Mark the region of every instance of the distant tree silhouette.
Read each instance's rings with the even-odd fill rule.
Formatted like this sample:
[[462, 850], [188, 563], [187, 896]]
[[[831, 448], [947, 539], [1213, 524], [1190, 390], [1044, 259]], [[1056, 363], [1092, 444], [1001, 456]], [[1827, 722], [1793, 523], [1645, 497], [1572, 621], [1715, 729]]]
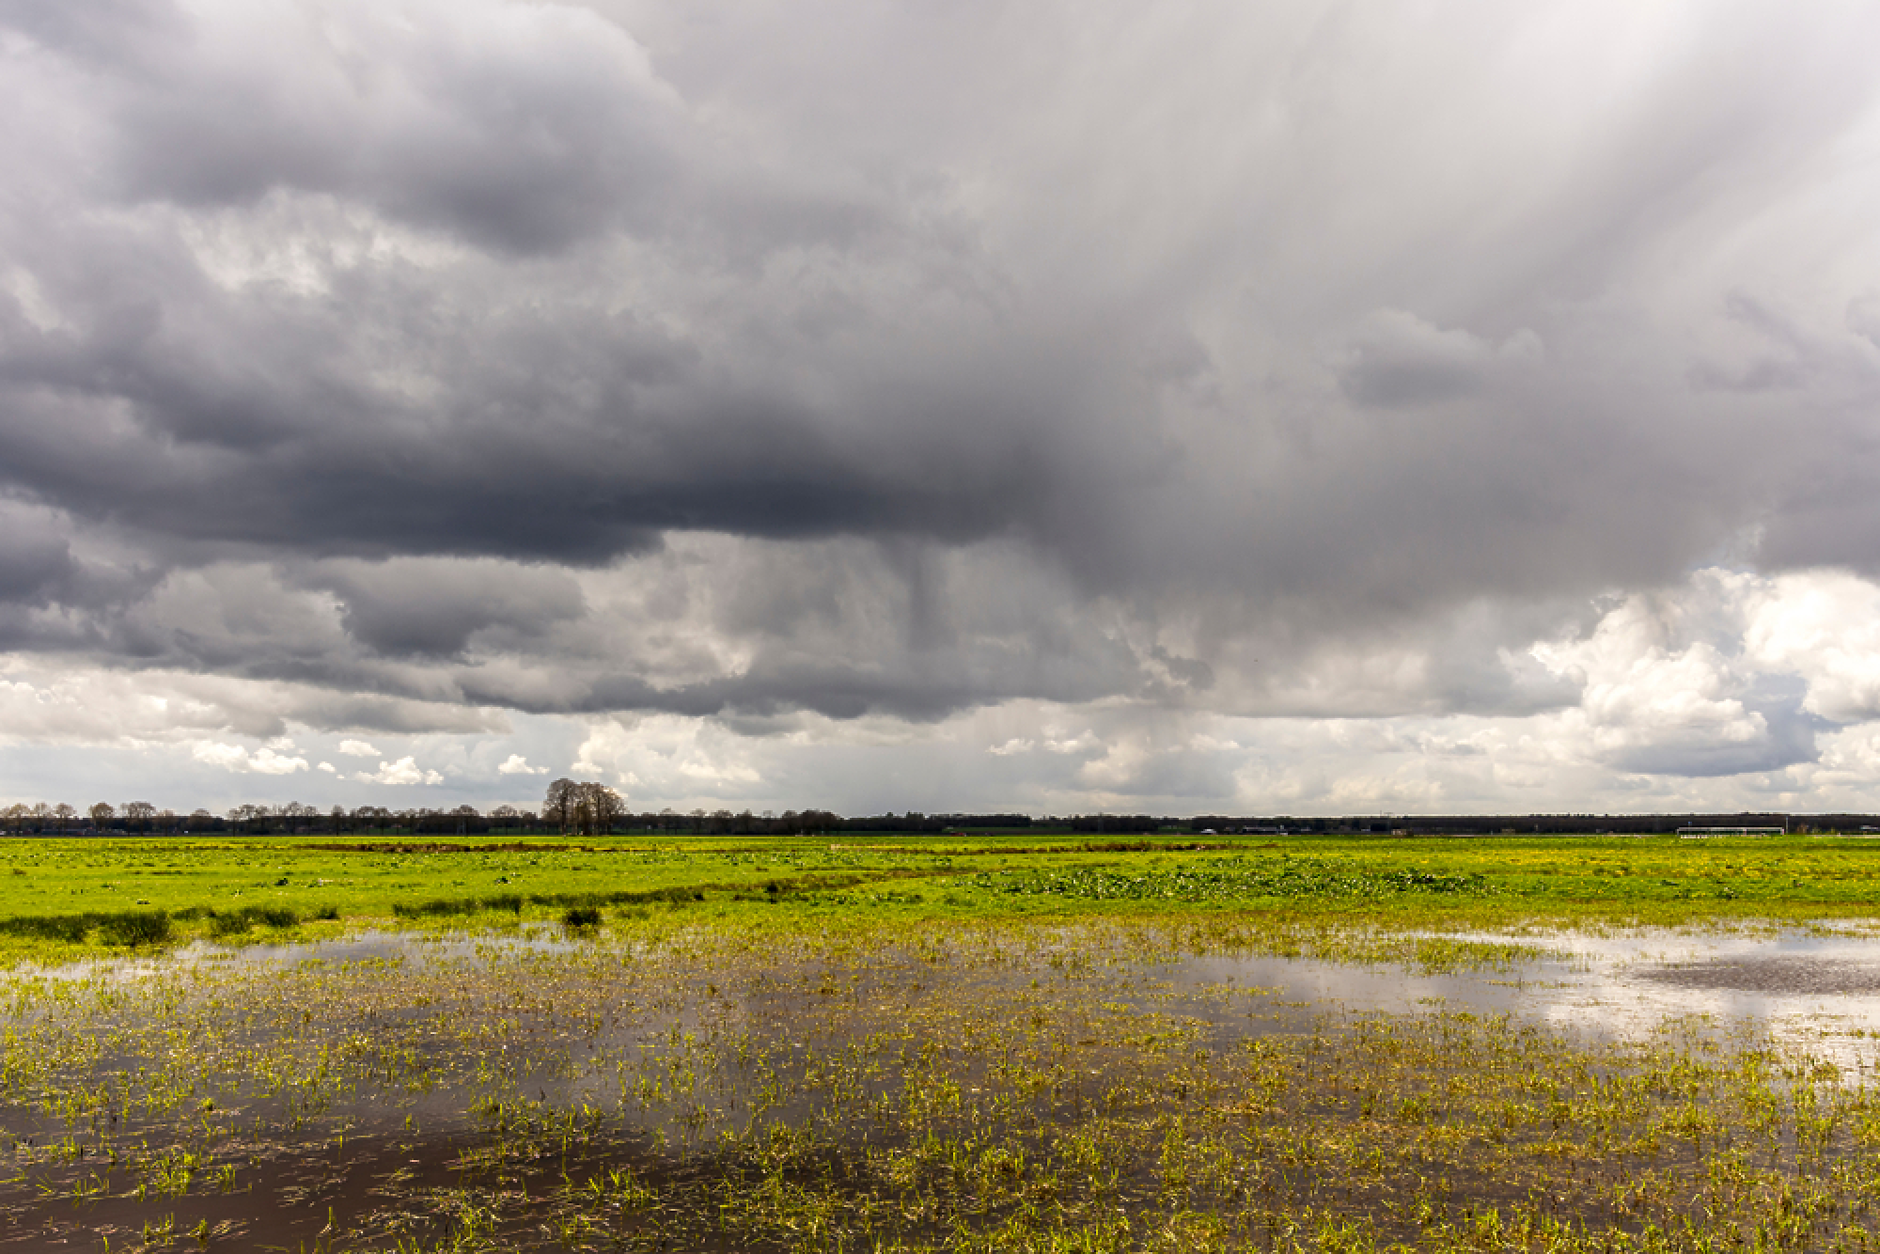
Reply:
[[578, 812], [583, 835], [609, 834], [625, 809], [624, 799], [612, 788], [596, 782], [579, 784]]
[[577, 786], [574, 781], [564, 777], [554, 780], [548, 787], [542, 812], [545, 820], [556, 825], [561, 832], [566, 833], [573, 820], [576, 806]]
[[557, 826], [561, 833], [575, 832], [586, 835], [604, 834], [611, 831], [625, 811], [624, 799], [613, 789], [597, 782], [578, 782], [561, 777], [550, 784], [544, 802], [543, 817]]

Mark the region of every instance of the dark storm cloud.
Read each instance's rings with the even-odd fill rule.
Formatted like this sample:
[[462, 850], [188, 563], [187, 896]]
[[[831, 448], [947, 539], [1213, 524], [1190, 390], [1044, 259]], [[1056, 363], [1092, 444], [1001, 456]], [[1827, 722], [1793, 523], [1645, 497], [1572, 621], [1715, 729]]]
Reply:
[[278, 188], [344, 196], [422, 224], [451, 228], [482, 244], [522, 252], [552, 249], [611, 225], [644, 226], [668, 212], [662, 201], [675, 182], [677, 162], [667, 145], [680, 138], [673, 106], [634, 45], [591, 16], [571, 8], [501, 14], [481, 31], [412, 25], [393, 11], [340, 6], [336, 23], [315, 11], [268, 6], [246, 15], [225, 9], [192, 12], [160, 0], [119, 4], [102, 16], [49, 12], [73, 6], [11, 4], [13, 21], [96, 83], [109, 135], [98, 176], [104, 190], [130, 201], [161, 199], [192, 206], [245, 205]]
[[306, 582], [330, 589], [342, 598], [342, 624], [355, 639], [380, 654], [459, 655], [480, 631], [535, 637], [554, 623], [581, 617], [586, 611], [578, 584], [558, 570], [521, 568], [498, 571], [489, 563], [447, 565], [410, 561], [391, 561], [377, 564], [336, 564], [309, 574]]
[[[0, 454], [30, 492], [94, 519], [111, 519], [178, 540], [239, 542], [316, 552], [492, 554], [592, 562], [651, 545], [662, 528], [704, 528], [767, 536], [903, 530], [955, 538], [998, 529], [1024, 504], [1030, 466], [1011, 432], [975, 447], [911, 432], [895, 446], [873, 431], [838, 437], [795, 399], [693, 377], [697, 353], [624, 318], [595, 317], [580, 307], [523, 318], [423, 309], [429, 294], [395, 283], [386, 291], [365, 284], [284, 316], [278, 298], [231, 299], [184, 275], [168, 295], [132, 291], [77, 333], [19, 333], [3, 358], [11, 419], [0, 431]], [[423, 407], [362, 382], [360, 372], [435, 371], [446, 393]], [[964, 385], [956, 398], [907, 398], [944, 421], [951, 403], [999, 405]], [[193, 286], [200, 304], [179, 314], [180, 290]], [[347, 338], [363, 320], [373, 337], [362, 347]]]
[[1120, 675], [1099, 678], [1096, 674], [1042, 673], [1031, 667], [1014, 667], [1005, 673], [973, 673], [968, 668], [952, 665], [875, 668], [841, 660], [801, 661], [768, 660], [735, 678], [662, 690], [635, 679], [600, 679], [572, 712], [597, 713], [641, 709], [696, 716], [734, 715], [760, 718], [794, 710], [808, 710], [837, 720], [880, 714], [916, 722], [934, 721], [964, 708], [1022, 696], [1057, 701], [1085, 701], [1114, 693]]
[[[1353, 340], [1349, 359], [1339, 374], [1340, 385], [1360, 404], [1390, 407], [1422, 404], [1465, 396], [1478, 390], [1496, 363], [1496, 351], [1468, 332], [1441, 330], [1405, 313], [1390, 310], [1374, 316]], [[1531, 332], [1525, 339], [1538, 349]]]
[[[1870, 237], [1876, 199], [1840, 155], [1872, 144], [1874, 15], [1857, 10], [1693, 9], [1674, 19], [1614, 4], [1533, 12], [1443, 6], [1427, 21], [1331, 6], [1154, 14], [802, 5], [711, 10], [470, 0], [3, 3], [0, 108], [32, 122], [0, 137], [0, 492], [39, 519], [0, 538], [7, 640], [364, 694], [562, 712], [933, 717], [1014, 697], [1264, 710], [1529, 712], [1569, 702], [1562, 682], [1506, 656], [1571, 621], [1576, 597], [1672, 582], [1757, 528], [1766, 565], [1874, 564], [1880, 368]], [[1417, 656], [1380, 680], [1353, 662], [1339, 691], [1297, 677], [1340, 652]], [[688, 574], [661, 556], [684, 535], [727, 539]], [[598, 606], [587, 577], [620, 582], [631, 616]], [[1812, 752], [1803, 728], [1764, 756]]]
[[27, 511], [0, 499], [0, 601], [32, 604], [47, 602], [68, 584], [76, 569], [67, 539], [57, 531], [54, 521], [35, 511]]

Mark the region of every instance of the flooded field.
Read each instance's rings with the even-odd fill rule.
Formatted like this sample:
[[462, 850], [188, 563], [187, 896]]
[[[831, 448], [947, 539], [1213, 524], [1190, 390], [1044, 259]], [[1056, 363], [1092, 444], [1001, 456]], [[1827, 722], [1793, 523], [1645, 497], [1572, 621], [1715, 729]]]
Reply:
[[633, 940], [542, 926], [482, 937], [385, 933], [295, 946], [187, 947], [168, 956], [13, 972], [1, 986], [0, 1120], [10, 1177], [0, 1184], [0, 1248], [287, 1250], [929, 1249], [1550, 1248], [1866, 1248], [1880, 1190], [1880, 1104], [1869, 1091], [1880, 1027], [1880, 942], [1852, 929], [1441, 935], [1362, 933], [1275, 934], [1166, 922], [968, 930], [897, 945], [802, 939], [755, 944], [697, 931]]

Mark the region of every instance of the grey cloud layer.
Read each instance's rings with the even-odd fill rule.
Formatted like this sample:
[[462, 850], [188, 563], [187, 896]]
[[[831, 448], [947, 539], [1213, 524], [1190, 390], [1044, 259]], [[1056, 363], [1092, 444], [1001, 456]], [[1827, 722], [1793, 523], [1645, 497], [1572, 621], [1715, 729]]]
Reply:
[[[344, 697], [576, 712], [935, 717], [1016, 697], [1265, 712], [1528, 712], [1575, 701], [1576, 687], [1499, 651], [1573, 628], [1576, 598], [1673, 581], [1732, 544], [1770, 569], [1832, 562], [1879, 574], [1880, 269], [1873, 264], [1876, 15], [1859, 7], [1442, 6], [1429, 18], [1337, 6], [920, 6], [528, 4], [484, 0], [6, 3], [0, 105], [9, 115], [0, 203], [0, 638], [8, 647], [326, 686]], [[1792, 693], [1770, 694], [1772, 757], [1813, 752]], [[1423, 659], [1413, 677], [1366, 662], [1397, 651]], [[1721, 750], [1666, 771], [1738, 770]]]

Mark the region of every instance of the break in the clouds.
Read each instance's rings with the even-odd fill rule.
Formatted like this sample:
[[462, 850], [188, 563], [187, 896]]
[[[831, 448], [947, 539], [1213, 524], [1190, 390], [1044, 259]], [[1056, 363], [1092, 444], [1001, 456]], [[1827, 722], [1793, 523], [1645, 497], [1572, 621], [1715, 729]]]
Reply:
[[20, 797], [174, 787], [234, 800], [263, 780], [328, 801], [534, 799], [541, 771], [607, 774], [641, 807], [729, 804], [1064, 809], [1634, 808], [1764, 799], [1880, 807], [1862, 778], [1880, 713], [1880, 83], [1869, 70], [1880, 14], [1862, 5], [1074, 5], [537, 3], [518, 0], [0, 0], [0, 389], [0, 785]]

